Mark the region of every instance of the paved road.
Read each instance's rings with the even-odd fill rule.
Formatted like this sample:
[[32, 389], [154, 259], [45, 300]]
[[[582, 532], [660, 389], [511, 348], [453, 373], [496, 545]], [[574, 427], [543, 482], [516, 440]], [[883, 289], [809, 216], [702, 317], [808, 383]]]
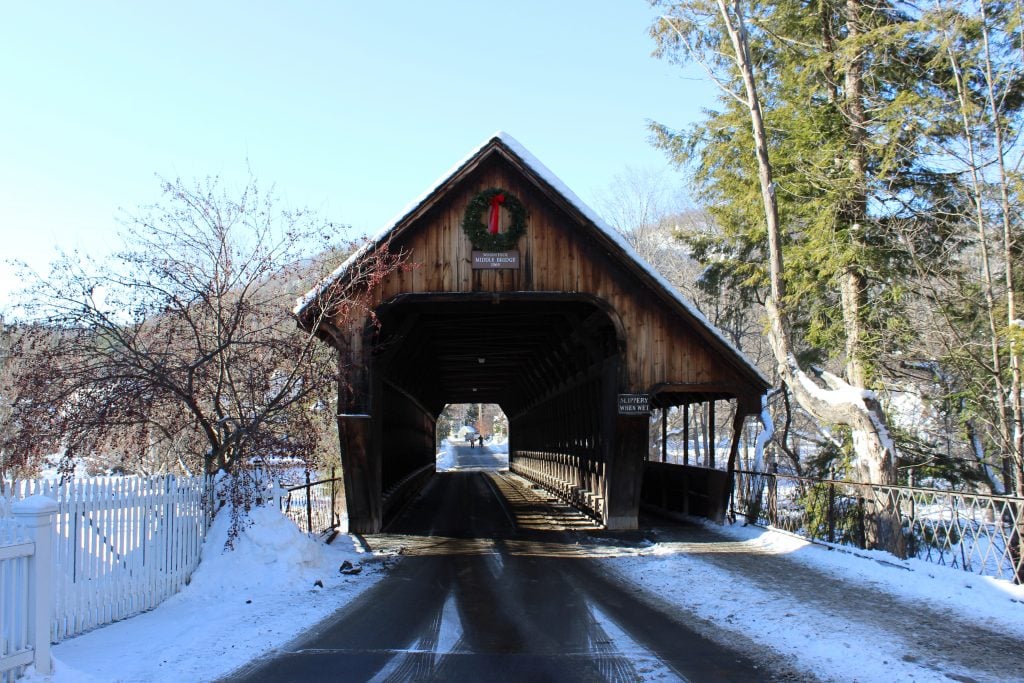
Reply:
[[453, 443], [452, 447], [453, 455], [453, 469], [507, 469], [509, 464], [508, 457], [507, 444], [500, 447], [488, 445], [478, 446], [461, 445]]
[[234, 681], [636, 681], [641, 680], [750, 681], [767, 679], [766, 672], [745, 656], [706, 639], [679, 616], [660, 611], [655, 598], [638, 596], [635, 588], [618, 584], [587, 559], [565, 527], [588, 527], [586, 518], [551, 508], [520, 479], [507, 473], [455, 472], [436, 475], [423, 493], [384, 534], [366, 538], [371, 546], [405, 555], [389, 575], [360, 598], [283, 649], [235, 674]]

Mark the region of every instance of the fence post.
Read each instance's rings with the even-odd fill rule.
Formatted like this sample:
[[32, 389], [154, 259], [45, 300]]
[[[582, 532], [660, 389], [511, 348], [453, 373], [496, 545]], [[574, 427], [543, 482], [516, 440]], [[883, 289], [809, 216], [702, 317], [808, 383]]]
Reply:
[[49, 674], [53, 671], [50, 651], [50, 626], [53, 598], [53, 565], [52, 558], [53, 518], [59, 508], [53, 499], [40, 495], [35, 495], [16, 502], [11, 506], [13, 515], [20, 525], [26, 529], [35, 546], [29, 581], [28, 627], [34, 650], [34, 666], [40, 674]]
[[863, 496], [858, 496], [857, 511], [858, 536], [856, 540], [858, 547], [862, 548], [866, 548], [866, 540], [865, 517], [866, 502]]
[[335, 469], [332, 465], [330, 474], [331, 482], [330, 514], [331, 516], [331, 527], [333, 528], [338, 524], [339, 519], [336, 513], [335, 504], [336, 506], [336, 492]]
[[835, 542], [835, 512], [834, 508], [835, 502], [835, 492], [834, 475], [830, 475], [830, 479], [828, 485], [828, 506], [827, 511], [828, 533], [828, 540], [831, 544]]
[[312, 520], [311, 499], [310, 476], [308, 468], [305, 473], [306, 491], [307, 530], [307, 534], [312, 534]]
[[278, 511], [285, 512], [284, 505], [285, 497], [288, 492], [284, 486], [282, 479], [272, 479], [272, 488], [271, 495]]

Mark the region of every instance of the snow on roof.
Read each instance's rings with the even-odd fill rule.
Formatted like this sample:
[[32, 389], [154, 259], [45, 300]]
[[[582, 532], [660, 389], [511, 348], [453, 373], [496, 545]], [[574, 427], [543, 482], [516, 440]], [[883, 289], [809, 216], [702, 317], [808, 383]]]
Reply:
[[444, 174], [429, 188], [409, 204], [358, 250], [315, 287], [297, 301], [293, 311], [297, 316], [332, 283], [342, 276], [348, 268], [370, 250], [377, 247], [405, 218], [419, 207], [464, 166], [495, 140], [501, 141], [502, 145], [516, 156], [535, 174], [574, 207], [606, 237], [631, 259], [659, 286], [712, 334], [767, 386], [771, 386], [770, 380], [705, 317], [703, 313], [680, 293], [664, 276], [642, 258], [623, 236], [608, 224], [592, 209], [586, 204], [555, 174], [551, 171], [513, 137], [504, 131], [498, 131], [469, 153]]

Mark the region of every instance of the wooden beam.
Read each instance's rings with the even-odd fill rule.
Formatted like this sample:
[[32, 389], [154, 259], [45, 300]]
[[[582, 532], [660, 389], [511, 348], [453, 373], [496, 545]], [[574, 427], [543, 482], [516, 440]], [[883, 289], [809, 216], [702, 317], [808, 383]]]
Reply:
[[738, 454], [740, 438], [746, 417], [748, 416], [741, 411], [737, 409], [733, 423], [733, 434], [727, 466], [728, 482], [723, 502], [723, 508], [728, 514], [728, 503], [733, 491], [735, 484], [735, 464]]
[[707, 433], [708, 437], [707, 452], [707, 466], [713, 470], [715, 467], [716, 452], [715, 413], [715, 401], [713, 400], [708, 402], [708, 416]]
[[683, 424], [684, 422], [683, 437], [684, 446], [683, 453], [683, 465], [689, 465], [689, 451], [690, 429], [690, 419], [689, 404], [683, 404]]
[[667, 462], [667, 408], [663, 407], [661, 410], [661, 462]]

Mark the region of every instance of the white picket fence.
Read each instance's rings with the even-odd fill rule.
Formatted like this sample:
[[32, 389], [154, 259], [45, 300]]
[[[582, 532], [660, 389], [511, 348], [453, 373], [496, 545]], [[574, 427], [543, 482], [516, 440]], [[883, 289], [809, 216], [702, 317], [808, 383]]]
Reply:
[[27, 538], [22, 527], [10, 519], [0, 519], [0, 595], [3, 599], [3, 608], [0, 612], [0, 682], [7, 683], [17, 677], [25, 665], [32, 662], [34, 645], [27, 625], [30, 564], [34, 551], [34, 544]]
[[[186, 585], [199, 562], [201, 546], [208, 526], [208, 507], [204, 502], [206, 489], [203, 478], [178, 478], [171, 476], [131, 477], [77, 479], [62, 485], [50, 480], [20, 481], [4, 485], [4, 500], [0, 502], [0, 515], [16, 500], [39, 494], [55, 500], [58, 508], [53, 527], [53, 605], [51, 619], [51, 638], [54, 643], [96, 627], [151, 609]], [[5, 613], [15, 592], [0, 584]]]
[[19, 501], [12, 507], [6, 500], [0, 500], [0, 513], [12, 513], [14, 518], [0, 518], [0, 641], [0, 683], [11, 683], [21, 676], [26, 666], [32, 664], [40, 674], [51, 673], [50, 640], [51, 587], [52, 581], [52, 529], [56, 503], [48, 498], [37, 496], [26, 500]]

